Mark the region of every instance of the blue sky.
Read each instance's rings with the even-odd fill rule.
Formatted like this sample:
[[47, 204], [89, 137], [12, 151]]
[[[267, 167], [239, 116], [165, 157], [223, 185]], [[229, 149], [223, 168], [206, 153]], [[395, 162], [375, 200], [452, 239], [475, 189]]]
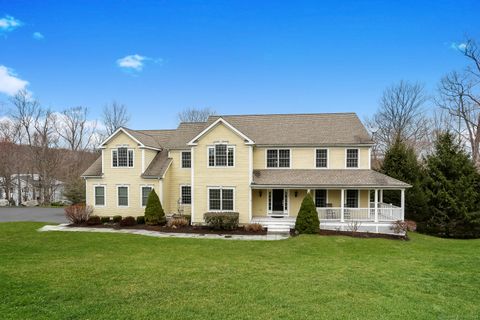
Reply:
[[0, 101], [5, 101], [16, 87], [25, 85], [44, 105], [55, 110], [80, 105], [89, 107], [91, 119], [99, 117], [103, 105], [114, 99], [127, 105], [132, 115], [130, 126], [134, 128], [171, 128], [177, 125], [176, 112], [187, 107], [210, 107], [222, 114], [315, 112], [332, 112], [355, 111], [363, 118], [376, 110], [383, 88], [402, 79], [425, 83], [432, 92], [443, 74], [465, 66], [466, 60], [450, 45], [462, 43], [466, 34], [480, 40], [480, 0], [450, 1], [140, 1], [42, 1], [0, 0]]

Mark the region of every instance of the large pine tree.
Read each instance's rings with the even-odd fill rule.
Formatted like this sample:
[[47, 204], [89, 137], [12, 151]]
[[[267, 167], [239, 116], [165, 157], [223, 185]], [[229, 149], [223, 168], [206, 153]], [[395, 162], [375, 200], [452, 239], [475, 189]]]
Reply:
[[424, 225], [420, 225], [420, 230], [442, 236], [463, 238], [480, 237], [480, 221], [478, 212], [480, 211], [480, 176], [472, 161], [462, 147], [455, 140], [452, 134], [447, 132], [439, 136], [436, 142], [434, 153], [426, 158], [426, 170], [427, 176], [425, 182], [426, 193], [428, 198], [428, 206], [431, 217]]
[[[414, 150], [399, 139], [397, 139], [394, 144], [387, 149], [380, 171], [387, 175], [412, 185], [413, 186], [405, 191], [405, 217], [418, 222], [428, 219], [428, 213], [426, 209], [427, 200], [421, 184], [423, 181], [424, 175], [423, 170], [418, 161]], [[383, 197], [384, 202], [400, 205], [400, 193], [397, 191], [385, 191]]]

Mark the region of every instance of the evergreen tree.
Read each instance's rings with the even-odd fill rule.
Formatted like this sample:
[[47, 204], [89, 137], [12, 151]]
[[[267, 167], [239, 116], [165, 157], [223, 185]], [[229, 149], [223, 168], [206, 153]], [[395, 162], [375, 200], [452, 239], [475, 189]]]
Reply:
[[83, 203], [85, 203], [86, 199], [85, 194], [85, 180], [82, 178], [74, 178], [76, 179], [71, 179], [66, 183], [63, 195], [66, 198], [74, 204]]
[[166, 221], [165, 214], [161, 203], [159, 198], [154, 189], [149, 193], [145, 210], [145, 223], [149, 225], [153, 225], [164, 224]]
[[456, 143], [452, 134], [448, 132], [439, 136], [435, 145], [435, 152], [426, 159], [427, 176], [425, 184], [428, 200], [428, 205], [431, 217], [425, 224], [419, 226], [421, 231], [442, 236], [463, 238], [480, 237], [480, 221], [479, 217], [480, 205], [480, 176], [472, 161], [460, 145]]
[[[407, 183], [413, 186], [405, 191], [405, 215], [406, 219], [414, 220], [418, 222], [425, 221], [428, 217], [426, 196], [421, 185], [424, 179], [424, 173], [422, 168], [418, 161], [414, 150], [398, 138], [394, 144], [387, 149], [383, 163], [381, 167], [380, 172], [399, 180]], [[384, 191], [383, 200], [387, 203], [391, 203], [396, 205], [400, 205], [400, 193], [397, 191]]]
[[313, 234], [319, 232], [319, 224], [320, 224], [317, 211], [312, 197], [308, 192], [303, 200], [298, 214], [296, 219], [295, 228], [296, 231], [301, 234]]

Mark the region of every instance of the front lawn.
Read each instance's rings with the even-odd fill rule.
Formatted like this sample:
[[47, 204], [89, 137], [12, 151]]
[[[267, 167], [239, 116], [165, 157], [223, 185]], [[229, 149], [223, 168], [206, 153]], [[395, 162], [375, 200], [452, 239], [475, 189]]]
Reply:
[[477, 319], [480, 313], [480, 240], [448, 240], [413, 234], [410, 241], [340, 237], [302, 236], [282, 241], [239, 241], [153, 238], [135, 235], [57, 232], [40, 233], [35, 230], [44, 224], [38, 223], [0, 223], [0, 318], [5, 319], [42, 318], [47, 319], [83, 318], [96, 319], [106, 318], [197, 319], [380, 319]]

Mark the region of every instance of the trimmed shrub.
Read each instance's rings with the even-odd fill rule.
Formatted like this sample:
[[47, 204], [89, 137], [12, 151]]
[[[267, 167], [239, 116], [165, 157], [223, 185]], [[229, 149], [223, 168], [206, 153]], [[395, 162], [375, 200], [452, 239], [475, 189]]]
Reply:
[[100, 220], [101, 218], [101, 223], [108, 223], [112, 220], [111, 219], [110, 217], [101, 217]]
[[171, 228], [181, 228], [189, 226], [190, 223], [189, 222], [186, 218], [182, 217], [175, 217], [177, 218], [172, 218], [167, 222], [167, 226]]
[[295, 230], [300, 234], [313, 234], [318, 233], [319, 229], [319, 224], [320, 224], [318, 216], [312, 196], [308, 192], [303, 200], [296, 220], [295, 226]]
[[90, 216], [90, 215], [93, 211], [92, 207], [91, 206], [87, 206], [84, 204], [76, 204], [67, 207], [66, 206], [64, 210], [66, 219], [74, 224], [81, 224], [86, 222]]
[[116, 216], [113, 216], [112, 221], [113, 219], [113, 223], [120, 223], [122, 219], [122, 216], [118, 215], [114, 215]]
[[148, 225], [164, 225], [166, 222], [165, 214], [163, 209], [159, 198], [154, 189], [150, 193], [147, 200], [147, 204], [145, 210], [145, 223]]
[[136, 224], [136, 220], [135, 218], [131, 216], [128, 216], [124, 218], [120, 221], [120, 226], [134, 226]]
[[95, 215], [93, 215], [89, 217], [87, 221], [86, 220], [87, 225], [97, 225], [101, 224], [101, 220], [99, 216]]
[[233, 230], [238, 227], [239, 219], [239, 212], [208, 212], [204, 214], [204, 219], [208, 226], [214, 229], [219, 230]]
[[174, 214], [173, 216], [172, 214], [172, 218], [183, 218], [187, 220], [188, 220], [189, 224], [191, 223], [191, 215], [178, 214]]
[[137, 216], [136, 219], [136, 223], [139, 224], [143, 224], [141, 225], [145, 224], [145, 217], [143, 216]]
[[253, 224], [246, 224], [244, 227], [245, 231], [250, 232], [258, 232], [263, 231], [263, 226], [261, 224], [255, 223], [251, 223]]

